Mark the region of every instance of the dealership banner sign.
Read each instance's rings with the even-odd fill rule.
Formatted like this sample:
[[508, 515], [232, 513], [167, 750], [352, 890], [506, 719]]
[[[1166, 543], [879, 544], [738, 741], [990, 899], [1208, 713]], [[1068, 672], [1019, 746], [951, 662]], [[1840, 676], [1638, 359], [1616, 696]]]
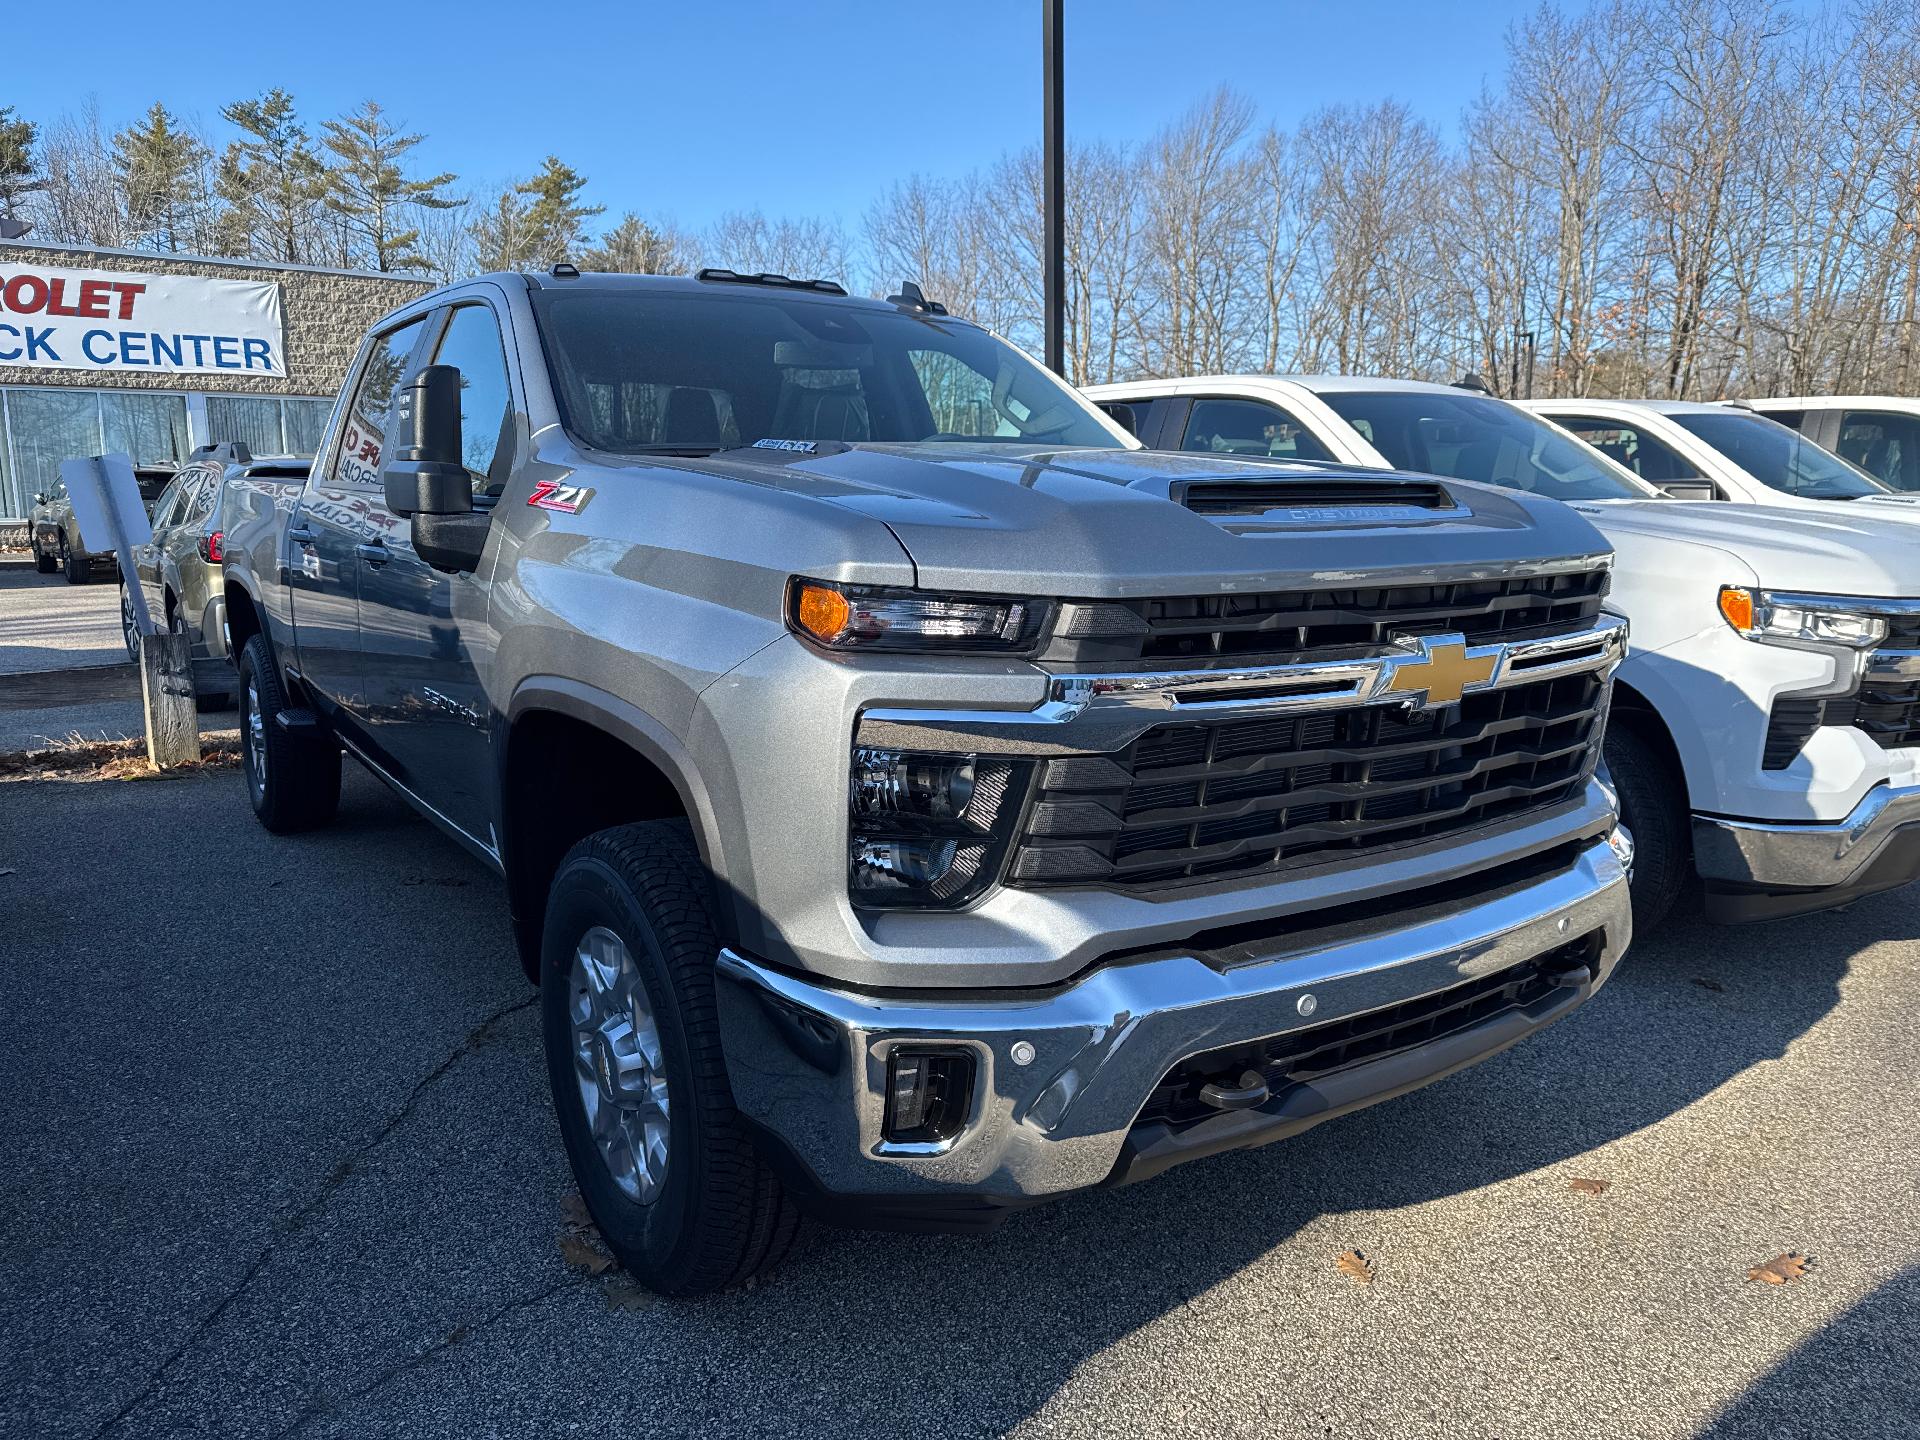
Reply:
[[222, 280], [190, 276], [95, 271], [0, 263], [0, 366], [121, 372], [235, 374], [282, 377], [286, 375], [280, 289], [277, 283]]

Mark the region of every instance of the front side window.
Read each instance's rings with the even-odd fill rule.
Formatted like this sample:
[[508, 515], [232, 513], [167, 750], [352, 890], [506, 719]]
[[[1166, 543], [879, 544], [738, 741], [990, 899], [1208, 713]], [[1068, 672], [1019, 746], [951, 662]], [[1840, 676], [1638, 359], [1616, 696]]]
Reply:
[[1502, 401], [1468, 392], [1326, 391], [1319, 398], [1362, 434], [1393, 467], [1540, 494], [1559, 500], [1597, 500], [1656, 497], [1660, 493], [1537, 416]]
[[568, 287], [537, 291], [532, 298], [566, 427], [588, 448], [624, 453], [707, 453], [764, 439], [824, 442], [936, 443], [1121, 448], [1126, 444], [1079, 394], [990, 332], [957, 318], [780, 296]]
[[1728, 410], [1721, 412], [1681, 413], [1671, 416], [1675, 421], [1765, 486], [1804, 498], [1845, 500], [1885, 492], [1885, 487], [1869, 476], [1785, 426], [1753, 413]]
[[1333, 454], [1290, 413], [1271, 403], [1229, 399], [1205, 399], [1194, 402], [1188, 421], [1183, 448], [1189, 451], [1305, 461], [1333, 461]]
[[1839, 455], [1883, 484], [1904, 492], [1920, 492], [1920, 416], [1897, 412], [1851, 411], [1843, 412], [1837, 448]]
[[1668, 445], [1637, 427], [1605, 417], [1556, 414], [1551, 419], [1615, 462], [1652, 484], [1701, 478], [1698, 469]]
[[389, 412], [426, 317], [421, 317], [385, 334], [376, 341], [357, 380], [352, 401], [332, 469], [332, 479], [335, 484], [378, 487]]
[[475, 493], [490, 493], [490, 474], [500, 447], [509, 406], [508, 376], [500, 331], [491, 311], [483, 305], [471, 304], [455, 308], [437, 348], [433, 363], [455, 366], [460, 372], [463, 463], [471, 475]]

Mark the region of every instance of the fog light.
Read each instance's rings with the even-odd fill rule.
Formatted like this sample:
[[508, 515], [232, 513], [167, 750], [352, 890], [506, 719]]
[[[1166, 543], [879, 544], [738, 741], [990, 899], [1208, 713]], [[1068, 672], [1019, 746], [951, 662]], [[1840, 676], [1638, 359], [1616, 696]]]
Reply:
[[888, 1057], [887, 1093], [882, 1135], [890, 1143], [937, 1143], [953, 1138], [964, 1127], [969, 1113], [975, 1063], [971, 1052], [962, 1051], [895, 1048]]
[[1634, 845], [1631, 834], [1624, 825], [1616, 825], [1608, 834], [1608, 842], [1622, 868], [1630, 877], [1633, 869]]

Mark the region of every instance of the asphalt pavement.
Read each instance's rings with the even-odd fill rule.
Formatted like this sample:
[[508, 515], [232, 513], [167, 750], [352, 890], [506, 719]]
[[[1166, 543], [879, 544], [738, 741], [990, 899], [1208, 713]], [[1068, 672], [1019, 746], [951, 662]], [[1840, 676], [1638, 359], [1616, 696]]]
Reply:
[[[810, 1226], [788, 1261], [747, 1291], [672, 1303], [569, 1269], [559, 1248], [571, 1186], [546, 1097], [533, 999], [512, 955], [499, 886], [352, 765], [339, 822], [311, 836], [276, 840], [253, 824], [234, 771], [180, 780], [0, 782], [0, 1434], [26, 1436], [936, 1435], [1294, 1437], [1910, 1437], [1920, 1432], [1920, 1159], [1913, 1058], [1920, 1048], [1920, 894], [1883, 895], [1838, 915], [1730, 931], [1687, 917], [1636, 944], [1608, 991], [1563, 1024], [1475, 1071], [1276, 1146], [1195, 1163], [1138, 1187], [1077, 1197], [1025, 1214], [989, 1237], [880, 1236]], [[1786, 1251], [1814, 1257], [1798, 1284], [1757, 1284], [1747, 1271]], [[1350, 1248], [1375, 1267], [1368, 1285], [1335, 1267]]]

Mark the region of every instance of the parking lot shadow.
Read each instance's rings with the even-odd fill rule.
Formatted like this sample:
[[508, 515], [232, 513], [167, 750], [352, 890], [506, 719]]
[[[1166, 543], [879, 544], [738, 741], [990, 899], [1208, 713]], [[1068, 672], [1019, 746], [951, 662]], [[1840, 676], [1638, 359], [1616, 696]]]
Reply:
[[1914, 1337], [1920, 1336], [1920, 1266], [1901, 1271], [1802, 1344], [1700, 1433], [1699, 1440], [1808, 1440], [1815, 1436], [1840, 1440], [1905, 1440], [1914, 1433], [1914, 1417], [1920, 1414], [1920, 1373], [1913, 1356]]

